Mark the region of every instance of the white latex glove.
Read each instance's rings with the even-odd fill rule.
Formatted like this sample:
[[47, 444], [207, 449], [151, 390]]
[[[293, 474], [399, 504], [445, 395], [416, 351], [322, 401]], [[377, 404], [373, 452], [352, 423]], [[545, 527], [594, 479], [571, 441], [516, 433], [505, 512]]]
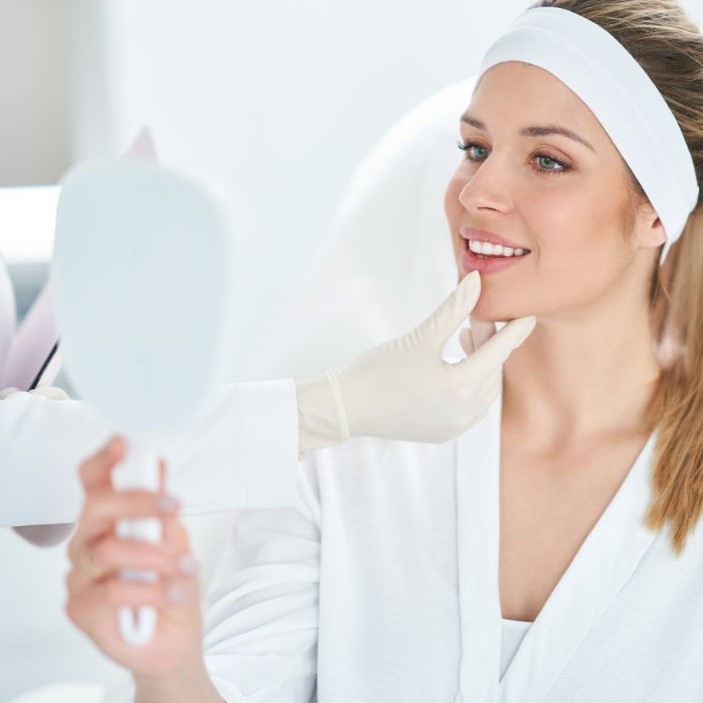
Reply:
[[[54, 524], [50, 525], [31, 525], [12, 527], [15, 532], [31, 543], [37, 546], [48, 547], [53, 546], [61, 542], [66, 538], [73, 528], [73, 524]], [[50, 400], [65, 400], [70, 398], [63, 389], [52, 386], [42, 386], [28, 392], [33, 395], [41, 396]], [[0, 401], [4, 400], [15, 393], [20, 392], [18, 388], [8, 387], [0, 391]]]
[[497, 334], [492, 323], [475, 322], [473, 333], [468, 329], [459, 334], [461, 343], [468, 356], [455, 364], [443, 361], [442, 352], [449, 338], [469, 316], [480, 295], [480, 278], [477, 271], [466, 276], [442, 305], [420, 325], [404, 335], [365, 352], [346, 367], [296, 382], [299, 411], [301, 451], [331, 445], [354, 436], [371, 436], [400, 440], [440, 443], [458, 436], [482, 418], [497, 396], [503, 364], [511, 352], [528, 337], [535, 325], [535, 317], [520, 318], [507, 323]]

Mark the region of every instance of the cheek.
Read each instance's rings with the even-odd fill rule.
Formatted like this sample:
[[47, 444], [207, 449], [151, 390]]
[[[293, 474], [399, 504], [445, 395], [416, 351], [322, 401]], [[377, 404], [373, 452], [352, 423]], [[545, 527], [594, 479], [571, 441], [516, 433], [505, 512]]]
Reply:
[[445, 194], [444, 203], [444, 208], [452, 240], [452, 244], [456, 261], [458, 266], [461, 253], [463, 249], [463, 240], [459, 237], [458, 232], [465, 210], [460, 202], [459, 197], [466, 180], [457, 173], [451, 179], [448, 184]]
[[583, 270], [587, 261], [599, 262], [598, 268], [608, 267], [608, 261], [621, 258], [624, 251], [624, 235], [622, 231], [622, 209], [607, 191], [599, 188], [589, 192], [581, 188], [564, 190], [556, 198], [549, 194], [537, 194], [523, 205], [522, 210], [526, 225], [534, 235], [540, 265], [568, 275], [574, 270]]
[[528, 314], [546, 314], [578, 308], [588, 305], [608, 294], [626, 274], [630, 261], [624, 247], [624, 234], [622, 230], [622, 212], [604, 192], [565, 191], [555, 198], [553, 193], [533, 193], [532, 198], [521, 200], [519, 204], [521, 226], [531, 239], [533, 252], [523, 266], [507, 271], [505, 275], [484, 278], [483, 291], [474, 313], [480, 319], [503, 320]]

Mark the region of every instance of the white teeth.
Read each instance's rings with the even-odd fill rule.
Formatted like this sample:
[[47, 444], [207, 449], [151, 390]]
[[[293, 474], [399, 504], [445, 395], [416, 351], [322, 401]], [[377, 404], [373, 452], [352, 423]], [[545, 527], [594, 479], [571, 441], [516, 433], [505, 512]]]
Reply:
[[494, 245], [488, 242], [484, 242], [475, 240], [469, 240], [469, 249], [473, 252], [479, 254], [491, 256], [501, 256], [505, 257], [518, 256], [525, 254], [528, 250], [521, 248], [514, 248], [498, 245]]

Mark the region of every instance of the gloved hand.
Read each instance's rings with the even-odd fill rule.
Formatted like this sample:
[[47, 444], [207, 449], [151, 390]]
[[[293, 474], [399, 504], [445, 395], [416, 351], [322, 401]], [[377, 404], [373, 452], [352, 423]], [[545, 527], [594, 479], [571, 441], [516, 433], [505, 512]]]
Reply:
[[480, 295], [480, 278], [477, 271], [466, 276], [442, 305], [421, 324], [406, 334], [368, 350], [345, 367], [296, 382], [299, 417], [301, 455], [307, 449], [329, 446], [351, 437], [370, 436], [400, 440], [440, 443], [456, 437], [481, 419], [497, 396], [503, 364], [511, 352], [528, 337], [535, 325], [535, 317], [519, 318], [508, 323], [496, 334], [494, 324], [474, 321], [472, 331], [465, 329], [460, 334], [460, 342], [468, 356], [455, 364], [443, 361], [442, 352], [448, 340], [473, 309]]

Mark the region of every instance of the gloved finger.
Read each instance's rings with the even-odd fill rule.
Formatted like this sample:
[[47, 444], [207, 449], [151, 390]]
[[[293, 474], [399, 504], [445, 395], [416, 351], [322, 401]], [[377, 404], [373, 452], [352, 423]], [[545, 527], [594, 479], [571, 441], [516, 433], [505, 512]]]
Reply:
[[502, 377], [502, 368], [498, 368], [492, 373], [490, 375], [485, 385], [481, 390], [478, 396], [479, 407], [487, 408], [491, 406], [498, 396], [499, 391], [501, 387]]
[[470, 328], [463, 328], [460, 333], [459, 340], [463, 349], [467, 356], [471, 354], [496, 333], [496, 328], [494, 322], [480, 320], [471, 316], [470, 321]]
[[527, 338], [534, 328], [537, 320], [533, 315], [528, 317], [515, 319], [508, 323], [468, 357], [453, 366], [460, 372], [470, 368], [474, 371], [479, 368], [479, 373], [486, 373], [503, 364], [513, 350], [521, 344]]
[[477, 302], [481, 291], [480, 277], [478, 271], [473, 271], [463, 278], [457, 287], [439, 307], [420, 326], [423, 337], [429, 337], [435, 341], [440, 349], [444, 347], [451, 336], [463, 321], [467, 319]]
[[496, 333], [496, 328], [495, 323], [491, 321], [481, 320], [472, 316], [470, 319], [470, 332], [473, 342], [474, 351], [481, 346]]
[[41, 396], [51, 400], [62, 400], [69, 399], [68, 394], [61, 388], [53, 386], [43, 386], [30, 390], [29, 393], [35, 395]]
[[17, 392], [19, 392], [19, 388], [15, 387], [9, 387], [2, 389], [0, 392], [0, 400], [4, 400], [5, 399], [11, 395]]
[[475, 350], [474, 342], [471, 334], [470, 329], [465, 327], [461, 329], [459, 336], [459, 340], [462, 348], [464, 352], [469, 357]]

